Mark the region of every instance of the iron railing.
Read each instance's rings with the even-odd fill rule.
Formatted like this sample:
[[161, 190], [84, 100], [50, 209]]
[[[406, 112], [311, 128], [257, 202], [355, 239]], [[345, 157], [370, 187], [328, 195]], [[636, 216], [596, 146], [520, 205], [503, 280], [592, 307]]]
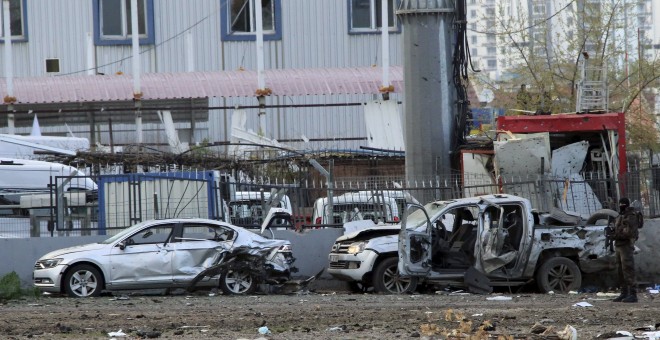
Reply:
[[[98, 190], [80, 191], [58, 191], [70, 178], [54, 177], [50, 189], [40, 193], [24, 194], [19, 201], [0, 205], [0, 237], [40, 237], [50, 236], [109, 235], [140, 221], [156, 218], [181, 217], [198, 217], [224, 220], [247, 228], [258, 228], [270, 206], [282, 205], [269, 199], [259, 200], [253, 209], [245, 210], [241, 216], [229, 202], [238, 190], [262, 193], [259, 197], [287, 195], [287, 206], [292, 212], [295, 229], [327, 227], [340, 227], [352, 215], [387, 222], [399, 220], [407, 197], [431, 197], [435, 200], [458, 198], [501, 193], [513, 194], [530, 199], [534, 208], [539, 211], [548, 211], [555, 208], [577, 212], [586, 217], [598, 210], [605, 208], [616, 209], [617, 199], [624, 196], [637, 201], [647, 219], [660, 216], [660, 167], [632, 171], [616, 179], [592, 174], [581, 174], [568, 177], [538, 176], [493, 178], [489, 176], [465, 175], [444, 176], [431, 179], [408, 180], [395, 176], [338, 177], [333, 182], [308, 180], [295, 182], [274, 180], [228, 181], [226, 176], [219, 181], [207, 172], [187, 178], [179, 176], [145, 175], [140, 180], [135, 174], [110, 177], [104, 176], [91, 178], [99, 185]], [[320, 210], [315, 209], [315, 202], [322, 197], [332, 197], [333, 207], [332, 218], [319, 221], [314, 216], [330, 212], [328, 198]], [[348, 201], [345, 194], [358, 192], [371, 197], [367, 202]], [[396, 209], [386, 206], [386, 196], [396, 200]], [[130, 179], [125, 182], [117, 181], [122, 176]]]

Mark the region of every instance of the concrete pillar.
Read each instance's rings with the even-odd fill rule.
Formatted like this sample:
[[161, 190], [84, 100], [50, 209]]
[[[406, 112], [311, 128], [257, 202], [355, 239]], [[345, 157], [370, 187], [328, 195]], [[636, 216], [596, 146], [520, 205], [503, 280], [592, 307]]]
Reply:
[[[451, 152], [456, 144], [454, 131], [457, 127], [455, 98], [456, 93], [452, 78], [453, 37], [455, 33], [452, 24], [455, 13], [454, 2], [446, 0], [404, 0], [400, 9], [396, 11], [404, 26], [403, 35], [405, 96], [404, 105], [404, 128], [406, 155], [405, 168], [407, 181], [411, 184], [446, 179], [451, 170]], [[428, 191], [414, 193], [420, 202], [426, 203], [435, 197]]]

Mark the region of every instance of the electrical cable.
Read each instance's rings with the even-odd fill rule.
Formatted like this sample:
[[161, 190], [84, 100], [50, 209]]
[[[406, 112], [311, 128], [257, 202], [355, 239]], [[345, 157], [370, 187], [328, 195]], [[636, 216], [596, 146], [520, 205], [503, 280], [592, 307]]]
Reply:
[[467, 8], [465, 0], [460, 0], [456, 2], [456, 9], [453, 26], [456, 33], [453, 57], [453, 69], [452, 78], [456, 92], [456, 111], [455, 118], [456, 128], [454, 132], [455, 149], [461, 145], [465, 144], [465, 138], [469, 131], [468, 119], [471, 114], [469, 110], [469, 102], [467, 89], [468, 81], [468, 63], [472, 67], [469, 51], [468, 38], [466, 33], [467, 29]]

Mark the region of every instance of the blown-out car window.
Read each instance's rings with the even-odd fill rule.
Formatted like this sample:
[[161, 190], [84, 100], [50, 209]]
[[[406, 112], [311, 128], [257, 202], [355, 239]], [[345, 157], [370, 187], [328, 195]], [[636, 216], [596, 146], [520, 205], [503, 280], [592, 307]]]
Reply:
[[155, 244], [168, 242], [174, 226], [169, 224], [165, 225], [160, 225], [151, 227], [143, 230], [137, 233], [132, 236], [127, 240], [127, 244], [131, 245], [142, 244]]
[[229, 228], [222, 227], [222, 226], [202, 224], [186, 224], [183, 227], [182, 237], [176, 239], [182, 242], [190, 242], [210, 240], [213, 241], [222, 241], [233, 240], [235, 232]]

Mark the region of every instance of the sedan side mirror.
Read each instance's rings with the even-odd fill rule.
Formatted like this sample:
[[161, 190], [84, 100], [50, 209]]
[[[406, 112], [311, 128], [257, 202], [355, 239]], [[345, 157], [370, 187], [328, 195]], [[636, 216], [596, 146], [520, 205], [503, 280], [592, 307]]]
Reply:
[[126, 247], [125, 241], [123, 241], [119, 243], [118, 242], [117, 247], [119, 247], [120, 250], [124, 250]]

